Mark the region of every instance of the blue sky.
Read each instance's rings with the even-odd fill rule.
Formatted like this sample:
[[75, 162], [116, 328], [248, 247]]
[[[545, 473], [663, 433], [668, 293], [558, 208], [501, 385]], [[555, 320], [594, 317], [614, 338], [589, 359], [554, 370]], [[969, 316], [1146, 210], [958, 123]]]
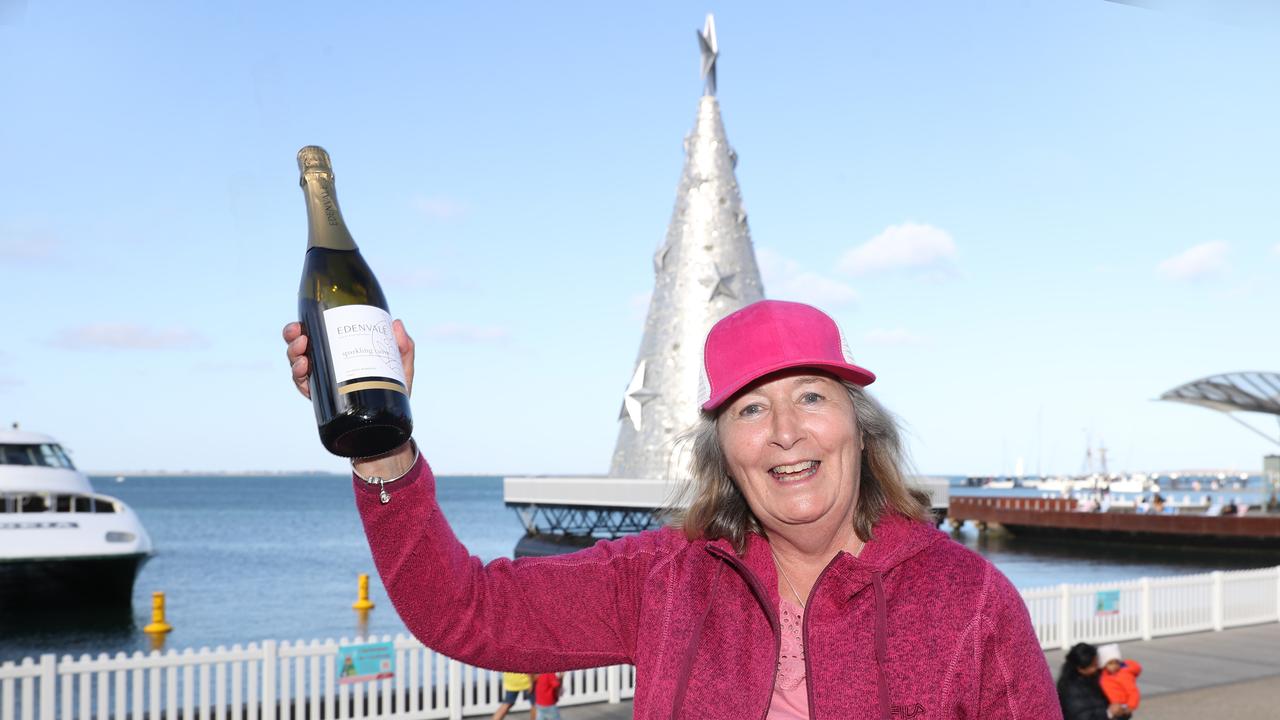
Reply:
[[881, 377], [873, 389], [906, 423], [916, 464], [925, 473], [983, 473], [1079, 470], [1088, 438], [1108, 445], [1114, 469], [1258, 468], [1268, 443], [1213, 412], [1151, 400], [1187, 379], [1233, 370], [1280, 370], [1276, 276], [1280, 269], [1280, 92], [1280, 21], [1245, 2], [1229, 17], [1103, 2], [855, 2], [783, 10], [777, 3], [654, 3], [623, 8], [603, 3], [71, 3], [9, 0], [0, 16], [0, 279], [5, 331], [0, 348], [0, 420], [58, 435], [87, 469], [341, 469], [319, 446], [310, 409], [289, 384], [278, 329], [294, 316], [306, 231], [293, 154], [307, 143], [332, 152], [343, 209], [357, 241], [419, 345], [416, 434], [439, 473], [594, 473], [608, 469], [619, 404], [640, 340], [653, 251], [664, 235], [700, 90], [695, 31], [714, 10], [720, 37], [719, 96], [769, 297], [813, 301], [841, 320], [859, 360]]

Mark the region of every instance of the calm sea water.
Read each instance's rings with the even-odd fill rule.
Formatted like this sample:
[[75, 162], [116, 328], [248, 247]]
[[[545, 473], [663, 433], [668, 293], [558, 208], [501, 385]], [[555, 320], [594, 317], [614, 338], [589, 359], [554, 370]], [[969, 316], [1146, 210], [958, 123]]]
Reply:
[[[0, 661], [51, 652], [71, 654], [145, 650], [151, 646], [140, 630], [149, 620], [151, 591], [165, 591], [173, 630], [166, 642], [169, 648], [229, 645], [271, 638], [285, 640], [350, 637], [361, 633], [396, 633], [404, 630], [375, 574], [353, 502], [350, 478], [344, 476], [184, 477], [134, 477], [117, 484], [113, 478], [92, 478], [97, 490], [123, 499], [140, 515], [157, 550], [138, 578], [132, 611], [104, 614], [80, 611], [51, 614], [0, 614]], [[1231, 553], [1109, 548], [1023, 542], [1008, 538], [980, 537], [968, 528], [956, 537], [993, 561], [1021, 588], [1065, 582], [1091, 582], [1280, 564], [1280, 553]], [[514, 513], [502, 504], [502, 480], [496, 477], [440, 478], [439, 494], [445, 514], [472, 553], [486, 560], [509, 556], [523, 530]], [[350, 606], [356, 597], [358, 573], [370, 573], [374, 608], [363, 625]]]

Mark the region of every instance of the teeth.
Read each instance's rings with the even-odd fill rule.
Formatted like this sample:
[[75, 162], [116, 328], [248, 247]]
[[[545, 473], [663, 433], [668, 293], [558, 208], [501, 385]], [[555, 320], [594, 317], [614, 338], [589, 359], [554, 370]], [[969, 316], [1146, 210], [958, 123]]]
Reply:
[[792, 465], [777, 466], [770, 471], [781, 474], [789, 474], [801, 472], [809, 469], [818, 465], [817, 461], [811, 460]]

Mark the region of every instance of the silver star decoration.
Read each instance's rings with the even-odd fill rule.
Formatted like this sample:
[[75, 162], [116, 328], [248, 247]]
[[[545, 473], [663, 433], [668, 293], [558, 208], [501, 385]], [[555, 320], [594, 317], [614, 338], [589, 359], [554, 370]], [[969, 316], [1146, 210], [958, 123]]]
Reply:
[[704, 80], [704, 96], [716, 96], [716, 70], [715, 66], [718, 55], [718, 46], [713, 15], [709, 13], [706, 18], [703, 30], [698, 33], [698, 39], [701, 52], [701, 74]]
[[670, 248], [670, 244], [664, 243], [656, 252], [654, 256], [654, 266], [655, 272], [661, 272], [665, 265], [665, 260]]
[[646, 360], [641, 360], [638, 365], [624, 395], [623, 407], [619, 419], [629, 417], [636, 431], [642, 431], [642, 414], [643, 406], [660, 395], [651, 389], [644, 387]]
[[704, 280], [702, 284], [711, 286], [711, 290], [709, 300], [713, 300], [720, 296], [724, 296], [733, 299], [737, 298], [730, 284], [736, 276], [736, 273], [722, 273], [717, 265], [713, 265], [715, 275], [714, 279]]

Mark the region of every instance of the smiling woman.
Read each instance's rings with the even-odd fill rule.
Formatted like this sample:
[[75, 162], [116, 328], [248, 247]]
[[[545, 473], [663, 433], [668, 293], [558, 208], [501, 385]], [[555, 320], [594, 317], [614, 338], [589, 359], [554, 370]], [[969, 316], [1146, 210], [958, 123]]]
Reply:
[[[705, 344], [702, 420], [694, 432], [693, 503], [674, 525], [556, 557], [495, 560], [485, 567], [458, 542], [435, 500], [434, 477], [411, 443], [381, 457], [354, 461], [357, 503], [382, 581], [405, 623], [425, 645], [468, 663], [510, 671], [540, 673], [621, 663], [636, 665], [635, 718], [879, 718], [1059, 719], [1055, 689], [1020, 595], [992, 565], [931, 526], [924, 501], [906, 486], [896, 423], [864, 389], [876, 376], [853, 363], [836, 323], [815, 307], [763, 300], [731, 314], [712, 327]], [[307, 394], [306, 339], [294, 323], [284, 329], [295, 383]], [[394, 327], [408, 378], [412, 378], [413, 344], [398, 322]]]
[[[859, 459], [851, 470], [849, 488], [854, 493], [852, 526], [861, 542], [869, 539], [874, 525], [886, 510], [923, 521], [929, 520], [929, 500], [922, 492], [906, 485], [905, 460], [897, 422], [885, 408], [860, 385], [826, 376], [799, 375], [794, 380], [807, 386], [821, 382], [826, 386], [812, 391], [817, 396], [804, 399], [810, 405], [842, 405], [849, 416], [859, 440]], [[730, 474], [722, 437], [727, 433], [733, 442], [740, 442], [742, 424], [733, 422], [733, 411], [730, 407], [723, 421], [705, 412], [689, 435], [693, 446], [692, 468], [695, 482], [689, 485], [688, 509], [674, 515], [690, 536], [726, 537], [740, 550], [748, 533], [762, 531], [752, 508]], [[796, 468], [778, 468], [794, 473]], [[807, 471], [816, 474], [816, 467]]]
[[[893, 702], [905, 683], [888, 681], [889, 648], [896, 650], [894, 666], [926, 677], [939, 670], [927, 666], [941, 658], [912, 652], [913, 648], [945, 646], [959, 639], [946, 623], [974, 618], [972, 590], [958, 589], [970, 583], [1009, 596], [1013, 588], [987, 562], [969, 556], [929, 527], [928, 499], [908, 486], [897, 421], [863, 388], [876, 377], [854, 363], [839, 327], [821, 311], [803, 304], [764, 300], [725, 318], [710, 331], [705, 348], [707, 376], [702, 416], [691, 434], [693, 453], [688, 509], [674, 515], [689, 541], [726, 540], [743, 556], [762, 540], [776, 569], [774, 585], [765, 585], [769, 605], [775, 606], [782, 637], [769, 713], [769, 718], [804, 718], [817, 715], [815, 703], [835, 689], [811, 686], [838, 668], [830, 659], [860, 650], [841, 646], [867, 626], [873, 626], [875, 685], [868, 674], [845, 676], [840, 689], [878, 700], [880, 716], [914, 715], [915, 704]], [[1035, 682], [1027, 698], [1004, 700], [1012, 715], [1020, 702], [1051, 710], [1044, 659], [1030, 650], [1035, 641], [1024, 618], [1007, 651], [1026, 655]], [[933, 616], [904, 624], [901, 620], [920, 613], [919, 597], [932, 596]], [[955, 587], [944, 587], [949, 567], [968, 575]], [[895, 617], [889, 618], [889, 599], [893, 600]], [[934, 703], [915, 701], [926, 710]], [[838, 705], [843, 713], [857, 706]]]

